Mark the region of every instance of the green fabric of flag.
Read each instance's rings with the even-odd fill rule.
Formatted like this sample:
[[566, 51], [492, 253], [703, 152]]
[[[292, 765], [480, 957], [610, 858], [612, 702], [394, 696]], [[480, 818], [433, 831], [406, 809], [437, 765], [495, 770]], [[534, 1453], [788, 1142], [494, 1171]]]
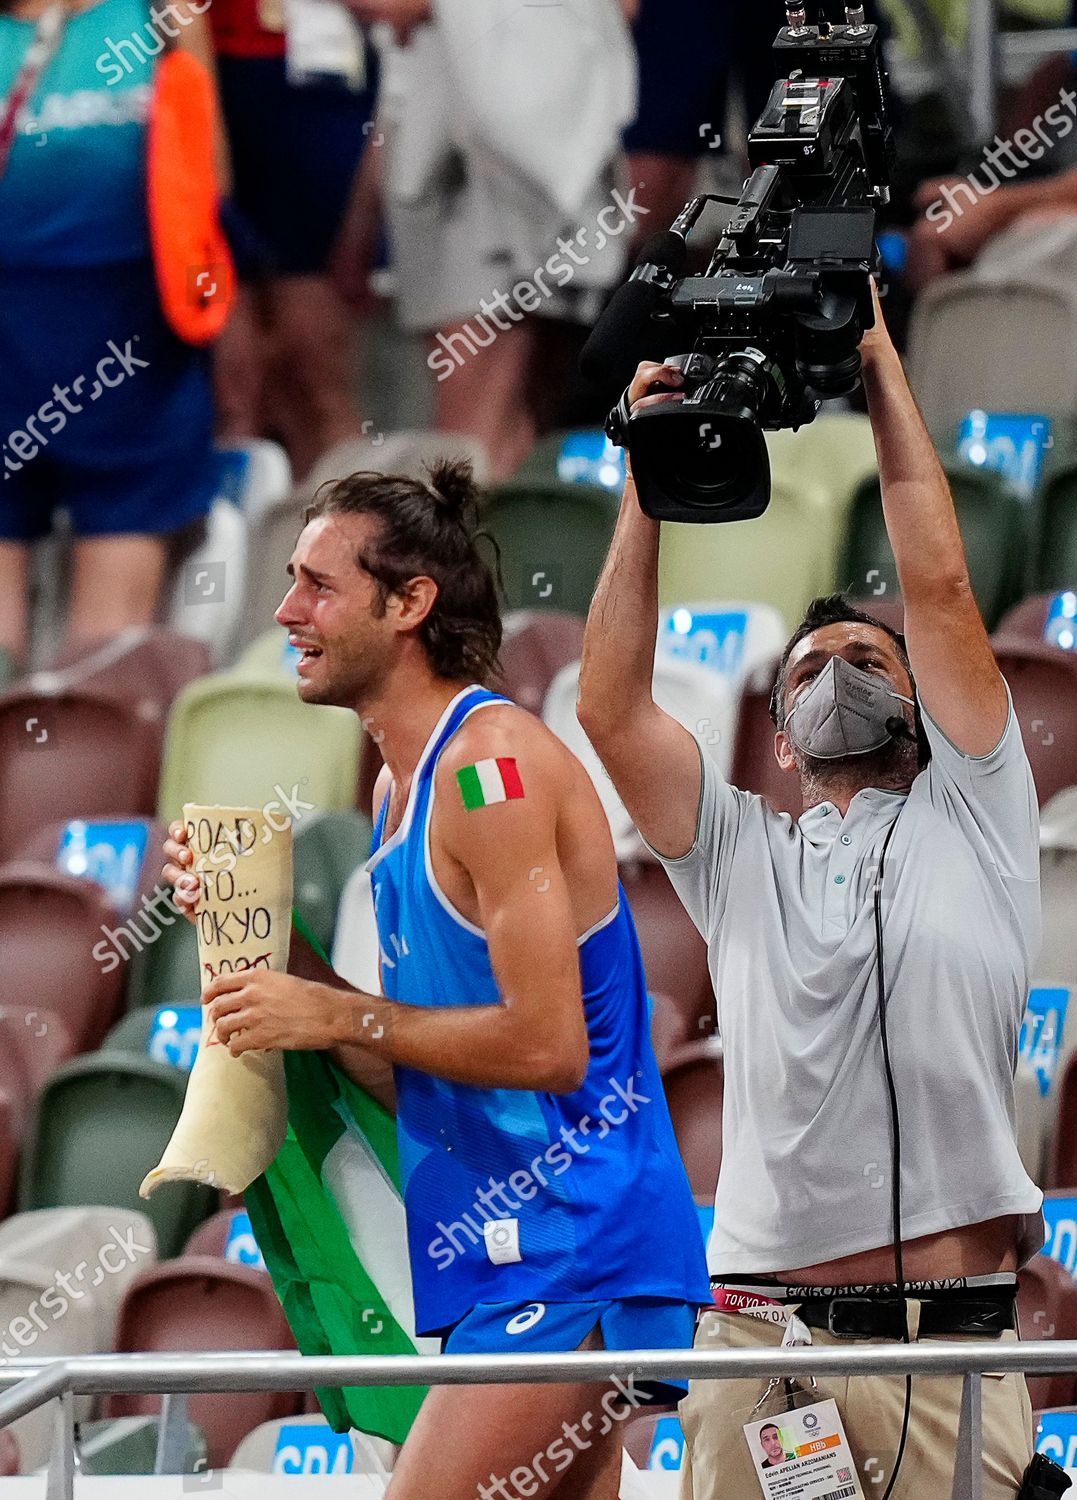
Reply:
[[[317, 1051], [284, 1053], [289, 1115], [287, 1138], [274, 1163], [244, 1194], [253, 1231], [299, 1348], [305, 1354], [412, 1354], [416, 1352], [395, 1123], [390, 1114]], [[339, 1433], [351, 1427], [402, 1443], [426, 1393], [423, 1387], [319, 1388], [317, 1395], [329, 1425]], [[297, 929], [323, 960], [325, 954], [297, 910], [292, 916]]]

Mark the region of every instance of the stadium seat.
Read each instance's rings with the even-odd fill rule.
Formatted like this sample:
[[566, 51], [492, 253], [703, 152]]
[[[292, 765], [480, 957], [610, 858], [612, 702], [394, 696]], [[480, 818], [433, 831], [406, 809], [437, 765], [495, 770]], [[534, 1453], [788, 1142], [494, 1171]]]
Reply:
[[648, 988], [652, 995], [667, 996], [678, 1008], [686, 1022], [686, 1035], [696, 1038], [714, 1028], [715, 1002], [709, 974], [706, 943], [695, 927], [661, 866], [647, 860], [622, 864], [618, 872], [629, 903], [641, 947]]
[[261, 438], [249, 438], [244, 443], [218, 450], [223, 466], [220, 493], [244, 512], [250, 530], [256, 530], [263, 517], [289, 495], [294, 482], [288, 454], [277, 442]]
[[1044, 1183], [1044, 1154], [1054, 1102], [1042, 1094], [1037, 1071], [1027, 1059], [1020, 1057], [1015, 1072], [1015, 1103], [1017, 1142], [1022, 1163], [1031, 1178], [1038, 1184]]
[[693, 1193], [713, 1197], [716, 1188], [722, 1148], [722, 1111], [724, 1095], [724, 1077], [721, 1048], [716, 1039], [712, 1038], [686, 1047], [673, 1067], [667, 1069], [663, 1076], [664, 1089], [681, 1154]]
[[[133, 1476], [154, 1474], [161, 1425], [156, 1417], [83, 1420], [79, 1425], [78, 1440], [79, 1469], [81, 1474], [99, 1476]], [[211, 1488], [214, 1476], [209, 1475], [206, 1438], [196, 1424], [188, 1422], [186, 1448], [181, 1460], [185, 1486], [193, 1490]]]
[[597, 427], [550, 433], [539, 440], [512, 476], [512, 484], [544, 485], [550, 483], [582, 483], [594, 485], [611, 491], [619, 498], [624, 488], [626, 468], [624, 451], [613, 446], [602, 429]]
[[766, 434], [772, 467], [771, 499], [765, 514], [743, 525], [663, 524], [659, 571], [660, 604], [673, 605], [715, 598], [744, 598], [771, 605], [788, 625], [799, 619], [811, 598], [852, 582], [839, 574], [839, 557], [853, 484], [874, 469], [864, 444], [862, 419], [826, 416], [792, 434]]
[[173, 1066], [125, 1053], [103, 1051], [69, 1061], [56, 1071], [38, 1099], [23, 1159], [18, 1203], [22, 1210], [77, 1205], [114, 1205], [146, 1213], [153, 1224], [162, 1258], [178, 1254], [193, 1228], [217, 1206], [213, 1190], [191, 1183], [165, 1183], [146, 1201], [137, 1194], [144, 1175], [157, 1165], [179, 1117], [187, 1084], [186, 1074]]
[[1029, 596], [1010, 608], [999, 621], [996, 632], [1001, 638], [1018, 637], [1035, 641], [1043, 641], [1050, 604], [1055, 595], [1051, 593], [1040, 593]]
[[[81, 1297], [71, 1290], [79, 1279], [74, 1276], [62, 1293], [59, 1288], [54, 1264], [25, 1262], [6, 1255], [0, 1258], [0, 1327], [19, 1348], [20, 1357], [48, 1360], [66, 1356], [82, 1356], [102, 1352], [97, 1343], [98, 1316], [94, 1304], [96, 1291], [79, 1287]], [[52, 1445], [55, 1407], [50, 1401], [4, 1429], [13, 1435], [18, 1445], [21, 1473], [28, 1474], [48, 1463]], [[79, 1396], [75, 1403], [76, 1421], [90, 1414], [91, 1398]], [[19, 1328], [20, 1337], [15, 1338], [13, 1323]], [[66, 1269], [77, 1273], [77, 1265], [73, 1265]]]
[[0, 1223], [0, 1269], [9, 1259], [75, 1273], [80, 1264], [87, 1263], [96, 1327], [94, 1348], [105, 1353], [112, 1349], [117, 1311], [126, 1288], [139, 1270], [157, 1262], [156, 1234], [147, 1213], [118, 1207], [81, 1206], [39, 1209], [16, 1214]]
[[278, 678], [247, 679], [234, 674], [218, 674], [189, 685], [178, 698], [170, 718], [160, 782], [159, 807], [163, 821], [180, 816], [184, 803], [261, 806], [294, 793], [319, 810], [355, 807], [361, 729], [356, 715], [347, 709], [307, 705], [300, 701], [293, 687]]
[[[1043, 1254], [1037, 1254], [1018, 1274], [1017, 1310], [1020, 1323], [1020, 1337], [1025, 1340], [1048, 1339], [1057, 1340], [1077, 1338], [1077, 1286], [1068, 1271], [1056, 1261]], [[1034, 1409], [1077, 1402], [1077, 1377], [1071, 1371], [1059, 1374], [1028, 1377], [1029, 1393]]]
[[581, 657], [583, 648], [584, 622], [582, 617], [556, 610], [539, 611], [521, 610], [508, 612], [503, 620], [504, 632], [500, 654], [501, 680], [494, 685], [521, 706], [537, 716], [541, 716], [543, 703], [551, 682], [558, 672]]
[[340, 898], [351, 874], [369, 858], [373, 833], [369, 817], [352, 808], [336, 811], [310, 813], [296, 824], [294, 842], [294, 902], [326, 952], [332, 947]]
[[[143, 1270], [127, 1289], [117, 1320], [115, 1352], [211, 1352], [217, 1350], [283, 1350], [295, 1348], [293, 1337], [267, 1273], [212, 1257], [189, 1256]], [[264, 1421], [298, 1414], [301, 1402], [297, 1393], [266, 1392], [251, 1394], [190, 1396], [190, 1417], [206, 1434], [210, 1467], [219, 1468], [229, 1461], [241, 1439]], [[106, 1399], [107, 1416], [143, 1415], [158, 1410], [159, 1396], [117, 1395]]]
[[60, 823], [51, 823], [36, 829], [12, 855], [12, 861], [29, 861], [50, 865], [86, 880], [92, 880], [103, 889], [114, 909], [124, 916], [141, 907], [144, 896], [147, 904], [153, 901], [163, 862], [164, 825], [149, 817], [116, 817], [105, 819], [73, 819]]
[[7, 861], [40, 827], [60, 821], [118, 815], [151, 816], [155, 810], [162, 727], [160, 719], [144, 717], [138, 709], [88, 689], [73, 688], [54, 693], [34, 691], [24, 683], [0, 695], [0, 861]]
[[163, 719], [177, 694], [187, 683], [211, 671], [211, 656], [205, 641], [162, 627], [131, 627], [104, 644], [89, 649], [66, 646], [54, 656], [45, 670], [34, 674], [33, 685], [74, 687], [102, 694]]
[[206, 643], [218, 668], [229, 663], [237, 650], [241, 623], [244, 617], [250, 567], [248, 522], [241, 507], [229, 498], [216, 498], [207, 517], [204, 537], [178, 564], [165, 613], [170, 628]]
[[[1023, 503], [996, 473], [952, 463], [945, 466], [968, 559], [969, 574], [976, 600], [989, 627], [1021, 596], [1029, 541], [1029, 515]], [[840, 573], [841, 584], [852, 594], [865, 595], [884, 584], [887, 596], [899, 592], [896, 568], [885, 525], [878, 481], [875, 477], [860, 485], [851, 505]]]
[[395, 1445], [381, 1438], [353, 1430], [344, 1434], [334, 1434], [321, 1414], [299, 1414], [263, 1423], [241, 1440], [228, 1466], [232, 1469], [261, 1473], [310, 1475], [357, 1473], [389, 1476], [398, 1450]]
[[245, 1209], [225, 1208], [214, 1214], [195, 1229], [183, 1250], [183, 1256], [215, 1257], [246, 1265], [264, 1265], [250, 1226], [250, 1222]]
[[587, 485], [550, 483], [541, 487], [509, 484], [491, 489], [485, 494], [481, 519], [500, 547], [500, 567], [507, 609], [552, 609], [585, 616], [612, 536], [617, 504], [609, 492]]
[[813, 421], [795, 431], [789, 428], [765, 433], [773, 482], [782, 487], [793, 485], [812, 485], [827, 495], [830, 508], [839, 520], [847, 508], [858, 486], [879, 469], [870, 418], [860, 413], [823, 410]]
[[10, 1211], [17, 1182], [19, 1155], [19, 1144], [23, 1134], [25, 1104], [19, 1096], [0, 1088], [0, 1219]]
[[68, 1024], [54, 1011], [36, 1009], [21, 1005], [2, 1005], [0, 1009], [0, 1086], [20, 1102], [25, 1110], [17, 1124], [21, 1133], [31, 1105], [54, 1070], [76, 1053], [76, 1043]]
[[988, 281], [973, 272], [951, 274], [932, 283], [920, 295], [913, 309], [908, 342], [908, 365], [914, 390], [931, 431], [951, 430], [969, 410], [1033, 412], [1063, 418], [1077, 410], [1077, 302], [1072, 291], [1036, 278], [1015, 276]]
[[744, 683], [758, 667], [780, 656], [788, 634], [783, 618], [773, 606], [745, 601], [722, 601], [716, 600], [666, 607], [659, 612], [658, 651], [675, 659], [693, 662], [724, 676], [738, 695]]
[[[675, 1408], [648, 1407], [635, 1412], [627, 1418], [621, 1431], [623, 1446], [637, 1469], [642, 1471], [654, 1467], [664, 1469], [679, 1469], [683, 1448], [683, 1433], [676, 1437], [678, 1425]], [[656, 1441], [664, 1451], [655, 1453]]]
[[100, 947], [118, 917], [97, 885], [41, 864], [15, 863], [0, 867], [0, 951], [4, 956], [0, 995], [3, 1004], [26, 1004], [61, 1015], [80, 1049], [97, 1045], [116, 1015], [122, 992], [122, 970], [119, 963], [108, 964]]
[[130, 954], [130, 961], [127, 965], [127, 1008], [163, 1005], [186, 1005], [198, 1002], [201, 991], [195, 926], [177, 913], [172, 925], [160, 924], [158, 936], [152, 941], [145, 942], [139, 937]]
[[783, 771], [777, 761], [774, 749], [775, 728], [769, 714], [769, 705], [777, 670], [777, 661], [757, 670], [744, 686], [740, 699], [729, 779], [736, 787], [763, 796], [775, 811], [788, 813], [795, 820], [803, 810], [799, 779], [795, 771]]
[[477, 484], [484, 484], [490, 471], [489, 457], [481, 441], [469, 434], [432, 431], [405, 430], [345, 440], [332, 448], [318, 460], [303, 483], [300, 492], [305, 503], [309, 503], [322, 485], [363, 471], [425, 479], [427, 466], [443, 457], [471, 462]]
[[1077, 578], [1077, 454], [1067, 464], [1056, 464], [1045, 478], [1040, 504], [1040, 543], [1031, 578], [1032, 587], [1040, 591], [1072, 589]]
[[715, 1007], [711, 996], [709, 1011], [693, 1014], [695, 1007], [683, 1005], [670, 996], [651, 990], [649, 994], [651, 1005], [651, 1041], [660, 1072], [665, 1072], [677, 1059], [687, 1045], [714, 1033], [716, 1025]]
[[[733, 747], [737, 693], [726, 677], [694, 662], [682, 661], [659, 654], [655, 660], [652, 687], [655, 702], [695, 734], [724, 772], [728, 773]], [[579, 663], [574, 663], [557, 674], [550, 686], [543, 707], [543, 721], [579, 759], [590, 776], [608, 818], [617, 858], [621, 861], [650, 857], [610, 778], [578, 720], [576, 709], [579, 693]]]
[[382, 990], [379, 969], [379, 942], [375, 919], [371, 877], [363, 867], [356, 869], [346, 883], [339, 903], [332, 955], [332, 965], [337, 974], [356, 987], [370, 993], [380, 994]]
[[1077, 783], [1077, 655], [1043, 643], [997, 636], [991, 640], [996, 659], [1009, 687], [1033, 774], [1041, 807], [1059, 791]]
[[1069, 1051], [1055, 1085], [1057, 1105], [1045, 1184], [1046, 1188], [1077, 1190], [1077, 1052]]
[[259, 635], [243, 650], [232, 670], [238, 675], [258, 678], [271, 677], [278, 675], [296, 690], [298, 680], [296, 665], [300, 653], [288, 644], [288, 631], [274, 624]]

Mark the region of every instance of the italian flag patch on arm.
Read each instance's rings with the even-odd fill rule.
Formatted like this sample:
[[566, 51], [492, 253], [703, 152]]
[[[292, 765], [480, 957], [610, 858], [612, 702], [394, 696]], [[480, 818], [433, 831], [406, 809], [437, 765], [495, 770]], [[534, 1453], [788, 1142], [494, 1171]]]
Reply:
[[457, 778], [466, 810], [473, 810], [495, 803], [524, 798], [524, 791], [515, 758], [501, 757], [494, 759], [485, 759], [456, 771]]

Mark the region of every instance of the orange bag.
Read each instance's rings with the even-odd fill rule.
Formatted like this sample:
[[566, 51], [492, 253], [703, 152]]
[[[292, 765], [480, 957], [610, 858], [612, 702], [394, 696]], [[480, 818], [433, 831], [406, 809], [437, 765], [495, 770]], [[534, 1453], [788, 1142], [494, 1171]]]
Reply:
[[214, 155], [214, 137], [217, 109], [213, 83], [204, 65], [191, 54], [177, 48], [163, 53], [156, 68], [148, 134], [147, 167], [149, 225], [157, 282], [164, 316], [175, 333], [188, 344], [205, 345], [223, 330], [235, 297], [235, 270], [218, 215], [219, 188]]

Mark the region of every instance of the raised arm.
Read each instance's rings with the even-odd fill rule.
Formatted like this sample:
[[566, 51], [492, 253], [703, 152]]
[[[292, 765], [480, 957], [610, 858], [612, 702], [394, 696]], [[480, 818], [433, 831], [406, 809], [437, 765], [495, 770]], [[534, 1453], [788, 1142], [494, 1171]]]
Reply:
[[[653, 702], [652, 683], [658, 620], [659, 524], [642, 513], [630, 473], [611, 546], [589, 610], [581, 669], [578, 717], [633, 820], [648, 843], [662, 855], [676, 858], [687, 852], [694, 842], [701, 787], [699, 749], [687, 730]], [[634, 409], [681, 398], [678, 394], [645, 394], [656, 384], [674, 388], [684, 380], [679, 370], [650, 362], [641, 364], [629, 390]]]
[[879, 465], [885, 523], [895, 558], [905, 610], [905, 635], [913, 674], [922, 706], [959, 750], [973, 757], [989, 753], [1002, 737], [1007, 715], [1007, 693], [970, 585], [967, 562], [948, 482], [876, 303], [876, 326], [861, 343], [864, 382]]

